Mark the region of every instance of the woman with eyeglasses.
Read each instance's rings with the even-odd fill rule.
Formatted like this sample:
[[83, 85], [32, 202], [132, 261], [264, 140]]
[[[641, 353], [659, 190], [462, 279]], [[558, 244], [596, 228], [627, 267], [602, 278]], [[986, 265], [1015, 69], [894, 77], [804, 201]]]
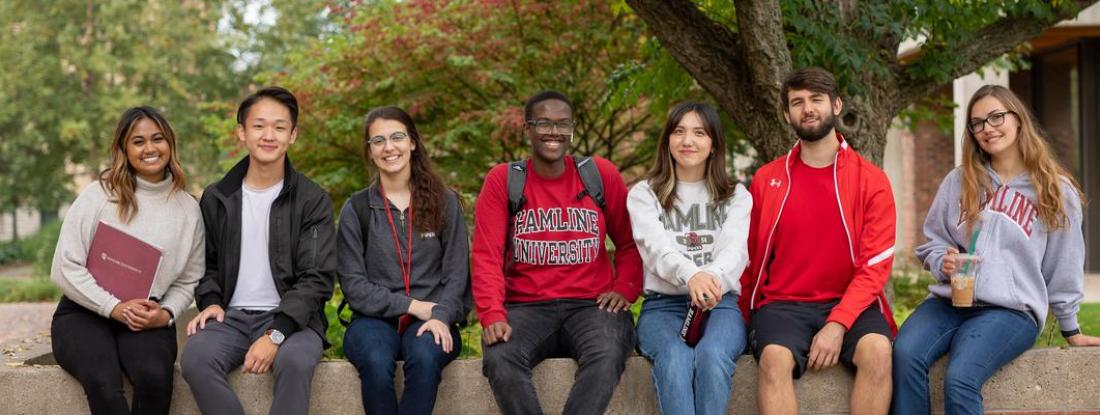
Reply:
[[[467, 228], [458, 194], [446, 187], [429, 162], [423, 142], [410, 116], [398, 107], [382, 107], [368, 113], [365, 120], [364, 155], [376, 173], [371, 185], [351, 196], [341, 210], [338, 246], [339, 277], [343, 293], [353, 312], [353, 319], [344, 336], [344, 352], [359, 372], [364, 410], [370, 414], [430, 414], [434, 406], [443, 368], [460, 354], [461, 342], [458, 328], [470, 308]], [[394, 388], [395, 363], [403, 359], [404, 393], [399, 403]]]
[[[979, 89], [969, 101], [962, 165], [947, 175], [939, 189], [923, 227], [928, 242], [917, 248], [916, 254], [938, 281], [929, 287], [931, 294], [903, 324], [896, 339], [893, 366], [895, 388], [891, 412], [898, 414], [930, 414], [928, 368], [945, 353], [949, 358], [944, 384], [946, 414], [978, 414], [983, 413], [982, 386], [997, 370], [1030, 348], [1040, 333], [1050, 309], [1068, 343], [1074, 346], [1098, 346], [1100, 338], [1081, 334], [1076, 316], [1083, 298], [1083, 266], [1085, 250], [1082, 231], [1082, 207], [1084, 196], [1072, 175], [1058, 163], [1027, 107], [1007, 88], [990, 84]], [[975, 273], [971, 306], [953, 306], [951, 276], [959, 272]], [[976, 255], [981, 259], [973, 269], [960, 263], [960, 253]]]
[[[748, 263], [747, 241], [752, 200], [747, 190], [730, 177], [725, 164], [725, 138], [718, 113], [711, 105], [688, 102], [673, 107], [658, 144], [656, 161], [644, 179], [630, 190], [627, 203], [635, 240], [643, 260], [645, 298], [637, 326], [639, 350], [653, 363], [652, 372], [662, 414], [726, 414], [736, 363], [746, 344], [746, 329], [738, 304], [741, 274]], [[702, 336], [694, 345], [692, 336], [680, 337], [690, 307], [699, 319], [706, 313]]]
[[[91, 414], [166, 414], [170, 411], [173, 386], [173, 366], [178, 352], [174, 320], [190, 306], [195, 288], [204, 271], [205, 232], [198, 202], [186, 190], [186, 179], [179, 162], [175, 135], [167, 120], [152, 107], [134, 107], [125, 111], [119, 119], [110, 148], [111, 164], [99, 174], [98, 181], [84, 188], [65, 215], [54, 255], [51, 276], [63, 295], [53, 317], [51, 331], [53, 353], [59, 365], [83, 386]], [[122, 290], [108, 290], [105, 278], [117, 281], [122, 275], [92, 275], [89, 251], [100, 232], [110, 232], [108, 226], [159, 248], [162, 254], [148, 297], [127, 298]], [[128, 403], [123, 390], [123, 376], [133, 385], [132, 404]]]

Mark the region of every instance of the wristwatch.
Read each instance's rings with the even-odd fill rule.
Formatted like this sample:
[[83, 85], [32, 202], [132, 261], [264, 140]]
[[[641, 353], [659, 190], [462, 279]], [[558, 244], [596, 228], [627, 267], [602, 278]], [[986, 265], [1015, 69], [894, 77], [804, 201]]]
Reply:
[[277, 345], [281, 345], [285, 340], [285, 335], [279, 331], [274, 329], [268, 329], [265, 333], [269, 338], [273, 344]]

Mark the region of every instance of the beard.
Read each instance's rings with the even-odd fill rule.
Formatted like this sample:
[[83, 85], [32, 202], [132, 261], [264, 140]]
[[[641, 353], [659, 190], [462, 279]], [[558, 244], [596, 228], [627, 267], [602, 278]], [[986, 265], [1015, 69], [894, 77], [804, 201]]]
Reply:
[[818, 128], [802, 128], [801, 125], [795, 122], [789, 122], [790, 125], [794, 130], [799, 139], [809, 142], [815, 142], [820, 140], [826, 136], [831, 131], [835, 128], [835, 115], [828, 113], [820, 118], [820, 122]]

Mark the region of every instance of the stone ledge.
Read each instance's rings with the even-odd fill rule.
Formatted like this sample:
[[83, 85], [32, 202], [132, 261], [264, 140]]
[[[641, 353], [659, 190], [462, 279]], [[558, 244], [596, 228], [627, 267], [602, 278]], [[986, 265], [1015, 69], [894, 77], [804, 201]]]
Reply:
[[[983, 392], [987, 411], [1002, 413], [1048, 413], [1100, 414], [1100, 348], [1085, 349], [1038, 349], [1029, 351], [994, 376], [986, 385]], [[0, 396], [4, 396], [1, 414], [87, 413], [86, 401], [78, 383], [57, 366], [0, 367]], [[478, 359], [454, 361], [444, 372], [435, 412], [441, 414], [494, 414], [498, 412]], [[311, 414], [328, 414], [363, 413], [356, 370], [347, 361], [323, 361], [314, 375]], [[797, 383], [801, 413], [824, 414], [848, 413], [848, 394], [853, 379], [847, 370], [838, 367], [819, 373], [809, 373]], [[610, 414], [657, 414], [657, 404], [650, 374], [650, 364], [640, 356], [629, 360], [624, 374], [609, 408]], [[570, 359], [551, 359], [538, 366], [534, 374], [540, 398], [547, 413], [561, 413], [576, 366]], [[273, 377], [269, 375], [243, 375], [238, 372], [231, 375], [230, 382], [238, 392], [248, 413], [265, 414], [271, 398]], [[729, 413], [756, 413], [755, 361], [745, 355], [740, 360], [734, 379], [734, 391]], [[177, 369], [172, 414], [194, 414], [199, 413], [188, 388]], [[932, 385], [942, 385], [945, 360], [941, 361], [933, 368]], [[942, 408], [943, 393], [939, 388], [933, 388], [934, 407]]]

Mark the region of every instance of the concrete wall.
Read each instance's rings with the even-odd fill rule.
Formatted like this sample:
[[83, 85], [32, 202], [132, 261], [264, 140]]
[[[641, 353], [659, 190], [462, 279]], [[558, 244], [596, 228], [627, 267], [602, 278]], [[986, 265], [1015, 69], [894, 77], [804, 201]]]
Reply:
[[[987, 412], [1030, 412], [1065, 411], [1100, 414], [1100, 348], [1082, 349], [1041, 349], [1031, 350], [1003, 369], [988, 382], [983, 391]], [[0, 414], [88, 413], [86, 402], [78, 383], [57, 366], [5, 366], [0, 369]], [[481, 372], [481, 360], [457, 360], [446, 368], [436, 407], [437, 414], [494, 414], [498, 412], [486, 380]], [[355, 369], [346, 361], [325, 361], [320, 364], [314, 376], [311, 406], [311, 414], [362, 414], [359, 383]], [[801, 413], [818, 414], [839, 414], [848, 412], [848, 395], [853, 379], [846, 369], [838, 367], [819, 373], [809, 373], [797, 383]], [[651, 380], [649, 363], [640, 356], [630, 359], [607, 413], [614, 414], [657, 414], [657, 403]], [[576, 366], [570, 359], [551, 359], [537, 367], [534, 374], [541, 402], [547, 413], [561, 413]], [[238, 372], [231, 375], [230, 382], [239, 393], [247, 412], [251, 414], [267, 413], [274, 378], [269, 375], [243, 375]], [[756, 413], [755, 362], [746, 356], [739, 361], [729, 413]], [[198, 412], [187, 386], [177, 372], [172, 414], [194, 414]], [[942, 385], [945, 361], [941, 361], [933, 368], [932, 385]], [[933, 402], [938, 411], [942, 410], [942, 391], [934, 386]]]

